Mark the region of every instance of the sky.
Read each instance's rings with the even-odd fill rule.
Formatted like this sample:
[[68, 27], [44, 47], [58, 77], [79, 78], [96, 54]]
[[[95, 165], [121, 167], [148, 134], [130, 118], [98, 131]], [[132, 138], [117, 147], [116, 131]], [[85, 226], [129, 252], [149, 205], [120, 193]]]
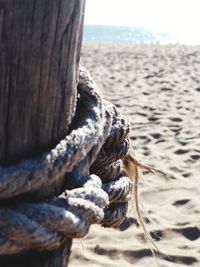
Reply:
[[193, 36], [200, 32], [200, 0], [86, 0], [85, 24], [110, 25], [115, 25], [134, 26], [143, 27], [159, 32], [167, 32], [172, 33], [187, 34]]

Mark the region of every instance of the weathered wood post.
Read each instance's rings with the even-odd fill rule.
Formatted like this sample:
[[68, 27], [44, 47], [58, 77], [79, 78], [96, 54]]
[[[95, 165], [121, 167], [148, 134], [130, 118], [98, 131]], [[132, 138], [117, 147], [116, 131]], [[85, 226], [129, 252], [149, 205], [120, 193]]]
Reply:
[[[55, 145], [67, 133], [69, 125], [74, 115], [76, 104], [76, 95], [77, 77], [82, 35], [83, 19], [85, 0], [0, 0], [0, 126], [0, 165], [9, 165], [18, 162], [20, 159], [27, 158], [37, 155]], [[6, 256], [0, 256], [0, 266], [4, 267], [21, 266], [48, 267], [67, 266], [68, 257], [62, 257], [62, 254], [69, 255], [72, 240], [68, 240], [60, 250], [50, 252], [38, 253], [33, 251], [18, 255]]]

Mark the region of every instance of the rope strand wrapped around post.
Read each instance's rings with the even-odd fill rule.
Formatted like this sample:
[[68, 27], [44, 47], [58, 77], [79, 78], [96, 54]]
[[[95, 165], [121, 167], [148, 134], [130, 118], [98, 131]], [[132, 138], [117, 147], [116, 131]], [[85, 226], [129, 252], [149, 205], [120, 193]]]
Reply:
[[79, 94], [76, 115], [72, 125], [73, 129], [69, 133], [55, 148], [34, 159], [24, 160], [12, 167], [0, 167], [0, 254], [11, 254], [30, 249], [34, 249], [39, 251], [50, 250], [60, 247], [66, 238], [83, 237], [88, 231], [91, 224], [101, 224], [106, 227], [117, 227], [126, 216], [128, 196], [131, 191], [132, 183], [123, 170], [121, 161], [127, 155], [129, 148], [129, 124], [126, 118], [110, 103], [103, 100], [98, 91], [94, 82], [85, 70], [81, 68], [78, 89]]

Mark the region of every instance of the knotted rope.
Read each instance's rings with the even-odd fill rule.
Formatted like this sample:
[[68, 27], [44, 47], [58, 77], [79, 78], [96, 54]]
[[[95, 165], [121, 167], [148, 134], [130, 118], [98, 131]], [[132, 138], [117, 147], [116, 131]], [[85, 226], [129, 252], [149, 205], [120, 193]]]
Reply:
[[129, 124], [127, 120], [111, 103], [104, 101], [98, 92], [95, 84], [87, 72], [81, 68], [78, 89], [78, 101], [76, 115], [72, 124], [73, 128], [65, 138], [53, 149], [34, 159], [21, 161], [15, 166], [0, 168], [0, 254], [10, 254], [29, 249], [41, 250], [52, 250], [59, 247], [67, 238], [82, 237], [87, 233], [91, 224], [100, 224], [106, 227], [117, 227], [125, 217], [127, 210], [127, 197], [131, 190], [131, 182], [122, 168], [122, 159], [127, 155], [129, 148]]

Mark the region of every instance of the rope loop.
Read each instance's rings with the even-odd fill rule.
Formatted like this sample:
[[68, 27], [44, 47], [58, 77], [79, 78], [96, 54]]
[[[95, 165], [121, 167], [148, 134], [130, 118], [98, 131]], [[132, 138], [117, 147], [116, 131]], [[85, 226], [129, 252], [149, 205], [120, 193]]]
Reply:
[[72, 125], [73, 129], [69, 133], [56, 147], [33, 159], [21, 161], [14, 166], [6, 167], [0, 167], [0, 254], [11, 254], [30, 249], [34, 249], [39, 251], [56, 249], [61, 246], [65, 238], [81, 238], [87, 234], [91, 224], [100, 224], [105, 227], [117, 227], [126, 216], [128, 199], [132, 187], [131, 182], [122, 168], [122, 159], [127, 155], [129, 148], [129, 122], [112, 104], [102, 99], [93, 80], [85, 69], [81, 68], [78, 89], [78, 101], [76, 114]]

